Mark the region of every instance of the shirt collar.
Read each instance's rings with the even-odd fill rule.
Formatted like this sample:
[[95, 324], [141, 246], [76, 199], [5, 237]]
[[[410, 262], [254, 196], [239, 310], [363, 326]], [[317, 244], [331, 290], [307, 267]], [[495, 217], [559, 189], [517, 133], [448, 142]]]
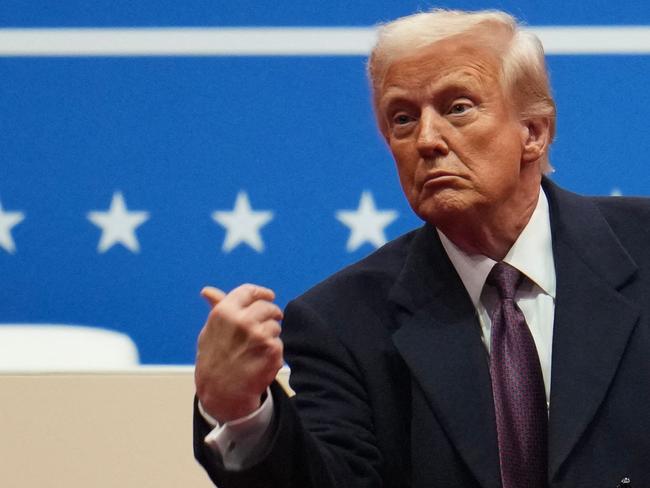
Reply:
[[[551, 297], [555, 299], [556, 289], [556, 283], [548, 202], [544, 192], [540, 190], [537, 204], [529, 221], [503, 260], [517, 269], [525, 275]], [[481, 295], [487, 276], [496, 262], [490, 258], [479, 254], [469, 254], [463, 251], [437, 229], [442, 244], [464, 285], [475, 307], [479, 304]]]

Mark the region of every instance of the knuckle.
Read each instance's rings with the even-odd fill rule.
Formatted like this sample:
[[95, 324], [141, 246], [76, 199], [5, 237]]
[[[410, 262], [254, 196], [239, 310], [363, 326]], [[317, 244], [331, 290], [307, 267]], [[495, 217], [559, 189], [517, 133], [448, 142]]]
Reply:
[[242, 291], [248, 294], [254, 298], [256, 296], [258, 288], [257, 286], [250, 283], [246, 283], [240, 286]]
[[231, 304], [222, 302], [214, 308], [212, 312], [215, 320], [221, 322], [232, 324], [237, 324], [241, 322], [241, 310]]
[[268, 353], [270, 358], [275, 361], [282, 359], [283, 355], [283, 345], [282, 341], [276, 338], [268, 339], [267, 345]]
[[279, 355], [273, 357], [273, 366], [276, 370], [276, 371], [282, 368], [283, 364], [284, 364], [283, 357], [281, 354], [277, 354]]
[[269, 355], [274, 355], [275, 353], [275, 340], [272, 336], [268, 336], [264, 338], [264, 346], [268, 352]]
[[276, 321], [271, 321], [270, 324], [269, 328], [272, 335], [277, 338], [280, 334], [281, 332], [281, 328], [280, 324]]
[[238, 310], [235, 314], [233, 318], [236, 323], [241, 326], [245, 326], [249, 325], [253, 323], [253, 318], [250, 309], [247, 308]]
[[213, 307], [213, 312], [214, 310], [215, 314], [221, 315], [225, 315], [229, 314], [233, 310], [233, 306], [230, 302], [230, 301], [225, 299]]
[[249, 337], [251, 341], [255, 344], [259, 344], [265, 347], [269, 347], [267, 343], [268, 339], [267, 335], [262, 330], [258, 329], [254, 329], [249, 332]]
[[213, 307], [210, 312], [209, 317], [214, 320], [219, 319], [223, 317], [227, 317], [229, 313], [230, 308], [228, 302], [222, 301]]
[[257, 316], [262, 322], [266, 320], [270, 317], [272, 316], [272, 306], [270, 303], [266, 302], [258, 302], [259, 304], [257, 308], [257, 312], [258, 312]]
[[264, 319], [268, 321], [280, 318], [279, 317], [280, 311], [278, 306], [272, 303], [268, 302], [264, 302]]

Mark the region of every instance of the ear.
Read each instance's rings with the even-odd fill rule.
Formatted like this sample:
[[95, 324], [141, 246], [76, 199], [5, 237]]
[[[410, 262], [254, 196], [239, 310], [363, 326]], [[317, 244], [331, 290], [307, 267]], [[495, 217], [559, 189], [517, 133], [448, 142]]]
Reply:
[[530, 163], [539, 160], [546, 151], [549, 143], [550, 133], [549, 120], [544, 117], [527, 119], [522, 121], [522, 163]]

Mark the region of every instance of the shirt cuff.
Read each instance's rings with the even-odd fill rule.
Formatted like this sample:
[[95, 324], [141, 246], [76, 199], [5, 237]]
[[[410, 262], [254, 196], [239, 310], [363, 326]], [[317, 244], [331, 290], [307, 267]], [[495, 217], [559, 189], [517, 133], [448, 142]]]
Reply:
[[214, 429], [205, 436], [204, 441], [210, 448], [221, 455], [224, 466], [227, 470], [241, 470], [259, 460], [256, 456], [263, 452], [268, 440], [267, 433], [272, 422], [274, 409], [272, 393], [267, 387], [266, 398], [258, 409], [244, 417], [221, 424], [206, 412], [199, 401], [198, 408], [201, 415]]

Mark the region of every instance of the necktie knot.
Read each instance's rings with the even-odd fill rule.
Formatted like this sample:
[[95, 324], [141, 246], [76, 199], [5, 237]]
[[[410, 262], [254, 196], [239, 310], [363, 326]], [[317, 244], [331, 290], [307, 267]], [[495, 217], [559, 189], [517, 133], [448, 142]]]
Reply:
[[496, 288], [501, 299], [514, 299], [515, 293], [523, 278], [522, 273], [512, 266], [504, 262], [498, 262], [493, 267], [487, 278], [487, 283], [495, 287]]

